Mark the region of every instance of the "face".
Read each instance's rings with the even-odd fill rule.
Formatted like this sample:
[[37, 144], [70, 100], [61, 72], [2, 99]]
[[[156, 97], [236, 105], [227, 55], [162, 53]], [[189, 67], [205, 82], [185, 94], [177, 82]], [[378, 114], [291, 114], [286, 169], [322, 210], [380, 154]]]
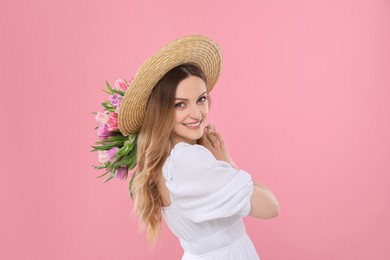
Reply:
[[194, 76], [190, 76], [179, 83], [177, 87], [175, 98], [175, 124], [173, 129], [172, 138], [173, 146], [179, 142], [186, 142], [192, 144], [196, 144], [196, 141], [202, 137], [206, 123], [208, 112], [208, 95], [205, 82], [201, 78]]

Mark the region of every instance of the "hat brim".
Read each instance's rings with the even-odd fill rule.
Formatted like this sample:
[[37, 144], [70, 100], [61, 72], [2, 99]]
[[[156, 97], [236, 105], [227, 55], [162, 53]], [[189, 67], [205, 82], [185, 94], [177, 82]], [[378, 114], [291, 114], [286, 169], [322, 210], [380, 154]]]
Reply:
[[158, 82], [168, 71], [177, 66], [184, 63], [193, 63], [199, 66], [205, 74], [207, 81], [206, 83], [207, 91], [210, 92], [218, 80], [222, 69], [222, 54], [218, 45], [207, 36], [199, 35], [192, 35], [177, 39], [171, 42], [148, 59], [140, 66], [134, 78], [126, 92], [122, 100], [118, 116], [118, 127], [122, 134], [126, 136], [133, 133], [138, 133], [142, 126], [146, 109], [146, 105], [149, 97], [153, 89]]

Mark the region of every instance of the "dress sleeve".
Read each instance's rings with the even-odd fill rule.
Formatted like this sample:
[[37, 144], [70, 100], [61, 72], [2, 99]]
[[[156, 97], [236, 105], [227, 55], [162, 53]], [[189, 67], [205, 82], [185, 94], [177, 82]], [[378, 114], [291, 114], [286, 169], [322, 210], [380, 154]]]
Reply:
[[172, 204], [179, 209], [184, 216], [194, 222], [198, 222], [237, 215], [243, 217], [249, 215], [251, 208], [251, 198], [253, 191], [253, 182], [250, 174], [243, 170], [238, 170], [232, 167], [229, 163], [216, 159], [212, 153], [205, 147], [200, 145], [192, 145], [184, 143], [179, 143], [171, 157], [167, 169], [165, 178], [167, 187], [170, 192]]

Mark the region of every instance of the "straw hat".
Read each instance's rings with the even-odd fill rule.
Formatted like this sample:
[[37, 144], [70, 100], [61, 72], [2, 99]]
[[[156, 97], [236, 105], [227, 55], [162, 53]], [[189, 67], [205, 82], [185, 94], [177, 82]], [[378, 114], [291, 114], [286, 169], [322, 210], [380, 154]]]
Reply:
[[179, 38], [171, 42], [164, 47], [144, 62], [139, 68], [133, 80], [124, 95], [119, 110], [118, 118], [119, 116], [118, 126], [121, 133], [125, 136], [130, 134], [139, 132], [143, 124], [147, 101], [154, 87], [163, 76], [174, 67], [184, 63], [193, 63], [199, 66], [205, 74], [207, 80], [206, 84], [208, 92], [210, 92], [219, 78], [222, 66], [222, 55], [219, 46], [207, 36], [197, 35], [192, 35]]

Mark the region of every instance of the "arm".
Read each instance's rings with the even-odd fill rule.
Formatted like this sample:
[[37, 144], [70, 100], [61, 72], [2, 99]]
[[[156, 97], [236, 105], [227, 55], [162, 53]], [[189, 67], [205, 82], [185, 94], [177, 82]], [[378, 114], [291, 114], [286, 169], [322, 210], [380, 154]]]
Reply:
[[[266, 219], [272, 218], [277, 216], [279, 212], [279, 204], [277, 200], [271, 190], [264, 186], [254, 181], [254, 188], [251, 199], [251, 211], [249, 215], [255, 218]], [[212, 131], [208, 131], [203, 137], [200, 143], [212, 152], [216, 159], [225, 161], [231, 164], [231, 166], [239, 170], [237, 166], [231, 158], [225, 146], [224, 141], [222, 137], [219, 133], [215, 131], [215, 127], [211, 124]]]
[[270, 189], [254, 181], [254, 190], [251, 199], [251, 211], [249, 215], [255, 218], [265, 219], [269, 219], [278, 216], [279, 210], [279, 204], [276, 198]]

